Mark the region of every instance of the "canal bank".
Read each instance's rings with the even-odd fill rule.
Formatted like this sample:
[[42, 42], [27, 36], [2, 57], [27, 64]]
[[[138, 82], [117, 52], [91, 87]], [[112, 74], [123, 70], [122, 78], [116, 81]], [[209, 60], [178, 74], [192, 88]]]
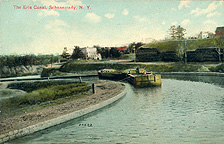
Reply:
[[106, 81], [97, 81], [95, 84], [95, 94], [86, 97], [80, 98], [76, 100], [62, 104], [54, 106], [48, 107], [44, 109], [14, 117], [5, 119], [6, 120], [1, 120], [0, 124], [2, 130], [0, 137], [0, 143], [1, 143], [27, 135], [48, 128], [65, 122], [82, 116], [102, 108], [107, 106], [117, 101], [123, 97], [126, 93], [126, 86], [122, 83]]
[[[8, 142], [8, 144], [23, 144], [58, 143], [69, 143], [106, 144], [124, 143], [139, 144], [161, 143], [172, 144], [176, 144], [213, 143], [222, 144], [224, 140], [224, 125], [223, 121], [224, 103], [223, 99], [224, 87], [220, 87], [215, 85], [201, 82], [197, 82], [178, 80], [169, 78], [169, 79], [162, 78], [162, 87], [144, 88], [137, 89], [127, 83], [128, 90], [126, 96], [114, 106], [109, 107], [100, 111], [92, 113], [92, 115], [83, 118], [72, 120], [68, 122], [36, 133], [25, 137]], [[80, 126], [80, 124], [91, 124], [91, 127], [85, 126]], [[207, 76], [213, 78], [213, 76]]]

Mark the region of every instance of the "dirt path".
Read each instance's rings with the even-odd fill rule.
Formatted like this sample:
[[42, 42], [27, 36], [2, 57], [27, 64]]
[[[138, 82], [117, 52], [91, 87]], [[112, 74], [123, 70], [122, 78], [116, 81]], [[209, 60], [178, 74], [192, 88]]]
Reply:
[[106, 81], [98, 81], [95, 85], [95, 94], [76, 99], [76, 100], [71, 101], [61, 104], [53, 106], [50, 106], [40, 110], [33, 112], [26, 113], [2, 120], [0, 120], [0, 134], [2, 134], [15, 130], [27, 127], [38, 123], [41, 122], [61, 116], [65, 114], [79, 110], [90, 106], [104, 101], [115, 96], [121, 92], [125, 87], [124, 85], [116, 82]]

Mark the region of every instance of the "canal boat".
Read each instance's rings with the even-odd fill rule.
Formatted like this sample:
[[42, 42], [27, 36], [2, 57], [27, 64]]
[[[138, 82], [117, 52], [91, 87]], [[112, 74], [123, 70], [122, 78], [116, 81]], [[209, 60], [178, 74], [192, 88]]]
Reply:
[[100, 79], [107, 79], [120, 80], [125, 78], [126, 76], [127, 75], [122, 72], [114, 69], [103, 69], [99, 71], [98, 70], [98, 75]]
[[138, 87], [148, 87], [161, 86], [161, 75], [158, 75], [154, 74], [151, 72], [149, 73], [145, 71], [147, 70], [141, 69], [135, 68], [137, 69], [131, 69], [124, 71], [129, 73], [127, 73], [127, 81], [133, 85], [133, 86]]

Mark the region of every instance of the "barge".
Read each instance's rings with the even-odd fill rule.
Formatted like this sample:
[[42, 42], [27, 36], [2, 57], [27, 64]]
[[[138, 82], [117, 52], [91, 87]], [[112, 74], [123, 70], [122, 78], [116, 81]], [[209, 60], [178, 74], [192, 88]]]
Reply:
[[149, 74], [145, 69], [141, 69], [137, 68], [135, 69], [128, 69], [122, 72], [112, 69], [104, 69], [99, 71], [98, 74], [100, 79], [104, 79], [121, 80], [126, 80], [131, 84], [136, 87], [148, 87], [161, 86], [161, 75], [158, 75], [151, 72]]
[[139, 69], [138, 68], [134, 69], [126, 70], [127, 74], [127, 81], [131, 84], [136, 87], [148, 87], [161, 86], [161, 75], [157, 75], [152, 73], [153, 72], [148, 73], [146, 70], [142, 69]]
[[127, 75], [122, 72], [118, 71], [114, 69], [103, 69], [99, 71], [98, 70], [98, 75], [100, 79], [106, 79], [117, 80], [121, 80], [125, 78], [126, 76]]

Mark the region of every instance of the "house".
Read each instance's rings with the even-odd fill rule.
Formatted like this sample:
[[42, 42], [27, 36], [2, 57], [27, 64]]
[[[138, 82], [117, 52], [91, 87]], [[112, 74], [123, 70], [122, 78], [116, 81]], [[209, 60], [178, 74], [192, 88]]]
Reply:
[[213, 35], [215, 35], [211, 32], [203, 32], [201, 31], [198, 36], [198, 39], [202, 39], [213, 38]]
[[215, 33], [216, 36], [224, 36], [224, 27], [217, 27]]
[[93, 47], [83, 47], [85, 48], [81, 48], [81, 50], [85, 55], [87, 59], [91, 59], [102, 60], [101, 54], [97, 52], [97, 48]]
[[127, 46], [122, 46], [124, 47], [117, 47], [117, 50], [120, 51], [125, 51], [127, 48]]

